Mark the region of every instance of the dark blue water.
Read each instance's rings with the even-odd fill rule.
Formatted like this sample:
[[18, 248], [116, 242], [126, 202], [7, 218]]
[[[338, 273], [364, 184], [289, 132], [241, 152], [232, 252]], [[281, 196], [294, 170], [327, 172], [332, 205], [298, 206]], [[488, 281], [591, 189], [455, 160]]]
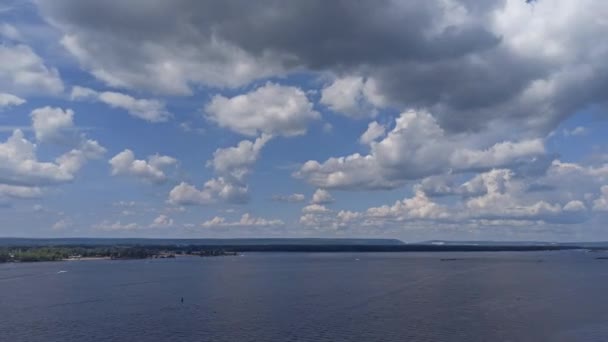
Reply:
[[[270, 341], [608, 341], [608, 260], [596, 260], [597, 253], [568, 252], [481, 253], [387, 253], [285, 254], [281, 253], [249, 254], [237, 257], [197, 258], [179, 258], [174, 260], [96, 261], [8, 264], [0, 265], [0, 341]], [[441, 262], [441, 258], [463, 258]]]

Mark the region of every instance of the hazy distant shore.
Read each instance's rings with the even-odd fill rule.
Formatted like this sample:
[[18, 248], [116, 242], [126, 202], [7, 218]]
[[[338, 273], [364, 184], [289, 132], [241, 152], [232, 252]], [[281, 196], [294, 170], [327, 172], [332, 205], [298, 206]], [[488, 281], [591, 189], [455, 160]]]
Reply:
[[59, 260], [62, 261], [85, 261], [104, 260], [111, 260], [111, 258], [109, 257], [76, 257], [74, 258], [66, 258]]
[[367, 252], [511, 252], [554, 251], [583, 249], [598, 251], [607, 250], [608, 245], [604, 243], [554, 243], [532, 242], [453, 242], [435, 241], [413, 244], [406, 244], [398, 240], [384, 239], [219, 239], [98, 239], [28, 239], [0, 238], [0, 262], [72, 261], [174, 258], [178, 256], [195, 256], [206, 257], [235, 255], [246, 252], [289, 252], [312, 253]]
[[60, 246], [28, 246], [22, 245], [16, 246], [0, 247], [0, 263], [17, 262], [71, 261], [106, 260], [154, 259], [163, 259], [174, 258], [178, 255], [207, 257], [237, 255], [235, 251], [228, 251], [222, 248], [203, 248], [191, 246], [142, 246], [138, 245], [130, 246], [121, 245], [111, 246], [78, 245]]

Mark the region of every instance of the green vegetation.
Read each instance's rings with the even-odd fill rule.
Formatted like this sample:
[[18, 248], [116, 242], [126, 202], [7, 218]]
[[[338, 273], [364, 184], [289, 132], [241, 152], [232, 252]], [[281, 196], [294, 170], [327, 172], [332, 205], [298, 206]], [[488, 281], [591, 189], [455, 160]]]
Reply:
[[0, 263], [7, 262], [11, 260], [10, 256], [8, 252], [9, 251], [0, 251]]
[[71, 257], [110, 257], [119, 253], [119, 250], [115, 250], [111, 248], [99, 248], [67, 247], [54, 246], [50, 247], [9, 247], [0, 249], [0, 262], [7, 262], [12, 261], [23, 262], [46, 261], [55, 261], [67, 259]]
[[0, 247], [0, 263], [7, 262], [26, 262], [49, 261], [57, 261], [69, 259], [103, 258], [118, 259], [170, 258], [175, 257], [176, 254], [185, 255], [212, 256], [235, 255], [233, 252], [226, 252], [220, 249], [204, 249], [188, 246], [93, 246], [89, 245], [83, 246], [28, 246]]
[[52, 261], [64, 259], [68, 256], [63, 250], [54, 248], [35, 248], [29, 249], [11, 249], [1, 254], [9, 256], [6, 261], [22, 261], [26, 262], [35, 261]]

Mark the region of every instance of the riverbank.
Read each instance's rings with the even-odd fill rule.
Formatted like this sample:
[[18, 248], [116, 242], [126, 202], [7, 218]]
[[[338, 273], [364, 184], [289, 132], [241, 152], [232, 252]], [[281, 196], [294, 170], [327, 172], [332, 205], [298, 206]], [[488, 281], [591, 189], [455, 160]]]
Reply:
[[192, 256], [205, 257], [237, 255], [236, 251], [227, 251], [223, 249], [213, 248], [200, 248], [189, 246], [88, 246], [17, 246], [0, 248], [0, 263], [15, 262], [69, 261], [112, 260], [155, 259], [169, 259], [178, 256]]
[[87, 261], [106, 260], [111, 260], [111, 258], [109, 257], [83, 257], [77, 258], [69, 257], [71, 258], [66, 258], [59, 261]]

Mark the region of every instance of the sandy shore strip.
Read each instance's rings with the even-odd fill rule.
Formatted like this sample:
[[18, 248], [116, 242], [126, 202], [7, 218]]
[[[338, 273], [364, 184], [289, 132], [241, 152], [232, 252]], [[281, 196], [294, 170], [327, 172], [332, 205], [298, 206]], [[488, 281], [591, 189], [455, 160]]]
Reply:
[[81, 257], [77, 258], [70, 258], [60, 259], [63, 261], [83, 261], [102, 260], [111, 260], [111, 257]]

